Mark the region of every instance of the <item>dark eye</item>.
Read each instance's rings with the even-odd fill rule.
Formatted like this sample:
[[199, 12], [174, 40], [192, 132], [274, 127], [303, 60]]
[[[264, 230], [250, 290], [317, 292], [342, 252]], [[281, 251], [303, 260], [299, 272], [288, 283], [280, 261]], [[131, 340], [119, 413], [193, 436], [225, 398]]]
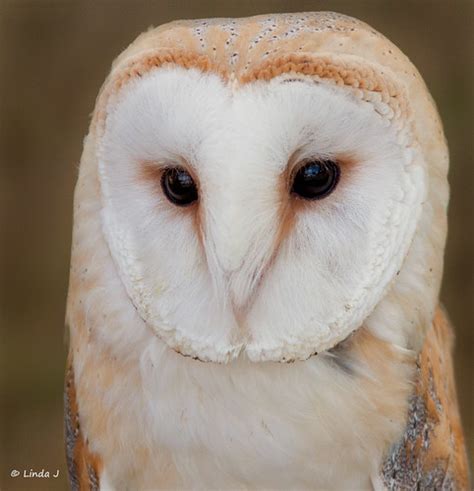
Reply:
[[338, 182], [340, 174], [340, 170], [338, 164], [329, 160], [316, 161], [316, 160], [307, 162], [297, 170], [293, 178], [291, 192], [305, 199], [312, 200], [324, 198], [332, 192], [336, 186]]
[[196, 185], [191, 175], [182, 167], [174, 167], [165, 169], [162, 175], [161, 183], [163, 191], [167, 198], [174, 204], [180, 206], [185, 206], [192, 203], [198, 199], [198, 193]]

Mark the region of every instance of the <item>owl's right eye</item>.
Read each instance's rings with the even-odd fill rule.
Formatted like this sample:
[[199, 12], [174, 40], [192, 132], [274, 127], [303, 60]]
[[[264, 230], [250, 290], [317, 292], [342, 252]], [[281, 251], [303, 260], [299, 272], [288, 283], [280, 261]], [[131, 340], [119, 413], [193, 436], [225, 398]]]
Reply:
[[161, 180], [161, 185], [165, 195], [169, 201], [178, 206], [187, 206], [198, 200], [198, 194], [197, 187], [193, 178], [183, 167], [171, 167], [164, 170]]

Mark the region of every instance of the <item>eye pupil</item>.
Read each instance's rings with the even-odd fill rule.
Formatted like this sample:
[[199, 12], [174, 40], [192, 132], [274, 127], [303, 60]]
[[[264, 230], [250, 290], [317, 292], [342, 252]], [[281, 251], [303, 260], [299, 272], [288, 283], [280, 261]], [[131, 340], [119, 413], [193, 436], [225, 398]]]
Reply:
[[167, 168], [163, 173], [161, 183], [163, 191], [168, 200], [174, 204], [180, 206], [185, 206], [190, 204], [198, 199], [198, 194], [196, 185], [191, 175], [182, 167], [174, 167], [172, 168]]
[[321, 161], [309, 161], [299, 168], [294, 176], [292, 185], [291, 192], [305, 199], [311, 200], [322, 199], [331, 193], [337, 185], [340, 174], [340, 170], [338, 164], [329, 160]]

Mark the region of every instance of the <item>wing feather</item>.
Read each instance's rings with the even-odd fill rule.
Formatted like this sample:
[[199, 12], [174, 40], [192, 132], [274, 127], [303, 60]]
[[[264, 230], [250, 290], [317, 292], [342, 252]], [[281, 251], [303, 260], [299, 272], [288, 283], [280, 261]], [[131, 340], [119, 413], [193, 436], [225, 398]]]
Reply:
[[417, 362], [417, 372], [416, 389], [410, 401], [406, 429], [401, 441], [392, 448], [382, 467], [381, 475], [383, 483], [390, 490], [424, 489], [455, 490], [469, 490], [469, 475], [466, 450], [457, 401], [452, 360], [453, 340], [453, 330], [443, 309], [439, 306]]
[[70, 483], [72, 491], [99, 491], [100, 487], [100, 478], [101, 462], [98, 456], [91, 453], [88, 447], [88, 442], [84, 437], [81, 430], [75, 386], [74, 373], [72, 359], [72, 352], [68, 358], [65, 382], [64, 396], [65, 418], [65, 437], [67, 464]]

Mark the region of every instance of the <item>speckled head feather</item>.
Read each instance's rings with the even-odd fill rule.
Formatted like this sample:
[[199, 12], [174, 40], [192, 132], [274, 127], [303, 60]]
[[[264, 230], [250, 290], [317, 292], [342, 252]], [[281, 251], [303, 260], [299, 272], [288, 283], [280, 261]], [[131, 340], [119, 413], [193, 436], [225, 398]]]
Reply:
[[[417, 123], [416, 136], [426, 153], [432, 147], [438, 154], [438, 167], [446, 173], [447, 161], [445, 144], [441, 124], [432, 100], [417, 70], [405, 55], [390, 41], [365, 23], [347, 16], [331, 12], [301, 13], [266, 15], [244, 18], [222, 18], [171, 22], [142, 34], [115, 60], [98, 109], [102, 109], [108, 94], [117, 90], [129, 79], [141, 75], [152, 68], [169, 64], [177, 64], [187, 68], [193, 67], [217, 73], [226, 80], [235, 80], [240, 84], [262, 79], [267, 80], [283, 73], [295, 73], [309, 75], [353, 89], [359, 89], [357, 96], [376, 102], [383, 102], [394, 110], [394, 114], [385, 114], [389, 118], [408, 118], [408, 98]], [[96, 109], [96, 118], [100, 118], [101, 111]]]

